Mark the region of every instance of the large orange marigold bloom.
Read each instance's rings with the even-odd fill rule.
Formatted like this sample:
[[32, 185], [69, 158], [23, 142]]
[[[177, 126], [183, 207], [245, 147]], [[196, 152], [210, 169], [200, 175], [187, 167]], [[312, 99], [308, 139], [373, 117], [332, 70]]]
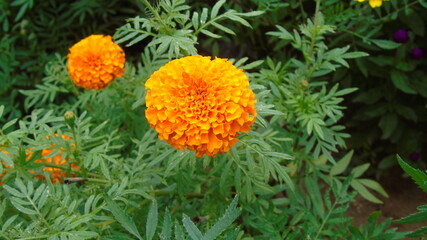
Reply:
[[75, 85], [87, 89], [93, 89], [98, 90], [106, 87], [117, 77], [122, 77], [125, 70], [124, 68], [125, 60], [125, 55], [121, 47], [113, 42], [111, 36], [95, 35], [91, 35], [72, 46], [68, 55], [68, 69], [71, 78]]
[[227, 152], [236, 143], [239, 132], [248, 132], [256, 116], [254, 93], [249, 87], [248, 79], [241, 69], [237, 69], [233, 64], [226, 59], [218, 58], [211, 60], [210, 58], [197, 55], [182, 58], [171, 61], [154, 73], [147, 81], [145, 85], [148, 90], [146, 98], [146, 116], [149, 123], [159, 134], [159, 138], [166, 141], [172, 146], [183, 151], [186, 147], [190, 150], [196, 151], [196, 155], [200, 157], [204, 155], [214, 156], [218, 153]]

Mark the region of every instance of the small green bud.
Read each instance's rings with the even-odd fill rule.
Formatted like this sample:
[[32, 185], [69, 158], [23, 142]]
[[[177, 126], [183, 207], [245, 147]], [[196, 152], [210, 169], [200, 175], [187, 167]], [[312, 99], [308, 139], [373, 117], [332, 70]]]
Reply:
[[73, 128], [74, 126], [75, 116], [74, 112], [70, 111], [66, 111], [64, 115], [64, 119], [67, 124], [70, 128]]
[[301, 83], [304, 87], [308, 87], [309, 86], [309, 82], [307, 80], [303, 80]]

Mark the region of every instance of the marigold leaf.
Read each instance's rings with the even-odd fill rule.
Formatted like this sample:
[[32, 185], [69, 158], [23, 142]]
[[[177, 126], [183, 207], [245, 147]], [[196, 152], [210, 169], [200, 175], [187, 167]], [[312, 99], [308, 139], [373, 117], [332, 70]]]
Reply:
[[217, 1], [215, 5], [212, 7], [211, 14], [211, 19], [215, 18], [217, 16], [218, 12], [221, 7], [226, 1], [224, 0], [221, 0]]
[[232, 202], [227, 208], [224, 215], [210, 228], [202, 238], [202, 240], [212, 240], [216, 239], [219, 235], [229, 227], [240, 214], [240, 210], [237, 207], [238, 200], [238, 196], [236, 195]]
[[410, 86], [409, 81], [406, 74], [404, 74], [401, 72], [396, 70], [392, 70], [390, 74], [391, 78], [392, 81], [395, 86], [402, 91], [409, 94], [416, 94], [417, 92]]
[[168, 209], [166, 209], [164, 216], [163, 224], [162, 229], [160, 236], [160, 239], [162, 240], [166, 240], [171, 239], [172, 229], [172, 222], [170, 214]]
[[349, 152], [341, 159], [331, 168], [330, 173], [331, 176], [335, 176], [340, 174], [343, 173], [349, 164], [352, 157], [354, 151], [352, 150]]
[[5, 232], [11, 225], [16, 219], [19, 215], [15, 215], [9, 218], [3, 223], [2, 228], [2, 232]]
[[371, 40], [374, 44], [383, 49], [388, 49], [386, 50], [394, 49], [400, 46], [401, 44], [393, 42], [394, 41], [386, 40]]
[[414, 168], [404, 161], [402, 159], [399, 155], [396, 155], [397, 159], [398, 162], [401, 167], [407, 174], [411, 176], [411, 177], [415, 182], [423, 191], [427, 193], [427, 174], [424, 172], [418, 169]]
[[200, 32], [208, 36], [215, 38], [221, 38], [221, 36], [217, 34], [211, 32], [205, 29], [202, 29]]
[[360, 165], [354, 168], [353, 168], [351, 172], [354, 178], [358, 178], [360, 176], [369, 168], [370, 164], [371, 163], [366, 163], [361, 165]]
[[199, 13], [195, 12], [193, 13], [192, 22], [194, 29], [198, 29], [199, 25], [199, 19], [198, 14]]
[[187, 215], [183, 214], [183, 224], [189, 235], [190, 235], [191, 239], [196, 240], [201, 240], [203, 236], [199, 229], [197, 227], [191, 220]]
[[139, 239], [142, 240], [142, 238], [134, 222], [131, 217], [130, 217], [113, 201], [109, 195], [105, 194], [104, 193], [104, 198], [108, 207], [109, 211], [113, 214], [114, 218], [120, 223], [120, 225], [130, 233]]
[[157, 203], [155, 199], [153, 199], [152, 202], [152, 204], [148, 213], [147, 219], [146, 230], [146, 236], [148, 240], [152, 240], [154, 235], [155, 234], [158, 222], [158, 214]]
[[235, 32], [232, 30], [222, 25], [215, 22], [212, 22], [212, 25], [222, 31], [232, 35], [235, 35]]

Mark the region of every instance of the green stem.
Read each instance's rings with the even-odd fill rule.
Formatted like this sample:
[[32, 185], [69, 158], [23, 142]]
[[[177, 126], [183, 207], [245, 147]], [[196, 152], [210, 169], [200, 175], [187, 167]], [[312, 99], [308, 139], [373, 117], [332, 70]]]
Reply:
[[87, 181], [93, 182], [106, 183], [110, 184], [111, 182], [107, 180], [95, 178], [87, 178], [86, 177]]
[[38, 236], [28, 237], [20, 238], [18, 239], [23, 240], [38, 239], [47, 239], [47, 238], [51, 236], [49, 235], [43, 235], [42, 236]]
[[206, 27], [213, 23], [214, 22], [218, 21], [220, 19], [224, 17], [221, 15], [217, 17], [216, 17], [212, 19], [211, 19], [199, 27], [200, 28], [196, 30], [194, 34], [196, 36]]
[[148, 1], [149, 0], [141, 0], [144, 5], [153, 13], [155, 17], [167, 30], [169, 29], [168, 25], [164, 23], [163, 19], [161, 18], [159, 14], [152, 6]]
[[305, 80], [309, 81], [315, 69], [313, 66], [311, 68], [310, 65], [311, 61], [313, 60], [312, 55], [314, 54], [314, 50], [317, 36], [318, 33], [317, 28], [317, 17], [319, 13], [320, 9], [321, 0], [316, 0], [316, 5], [314, 19], [313, 23], [314, 27], [313, 34], [311, 37], [310, 48], [308, 55], [305, 55], [306, 64], [307, 74], [307, 79]]
[[392, 12], [391, 12], [383, 17], [381, 18], [380, 19], [380, 20], [384, 20], [388, 18], [388, 17], [405, 9], [406, 8], [411, 7], [411, 6], [416, 4], [419, 3], [421, 4], [421, 0], [417, 1], [415, 1], [408, 4], [403, 7], [399, 8]]
[[134, 96], [135, 96], [135, 94], [131, 92], [121, 88], [119, 87], [115, 80], [112, 85], [113, 88], [127, 95]]
[[324, 226], [328, 220], [330, 215], [331, 215], [332, 211], [335, 207], [338, 201], [335, 201], [333, 205], [328, 212], [317, 232], [315, 238], [313, 240], [319, 239], [318, 238]]

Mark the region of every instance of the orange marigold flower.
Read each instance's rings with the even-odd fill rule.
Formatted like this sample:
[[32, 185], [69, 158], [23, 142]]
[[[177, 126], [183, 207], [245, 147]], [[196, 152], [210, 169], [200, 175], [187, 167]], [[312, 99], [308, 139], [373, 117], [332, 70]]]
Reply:
[[226, 59], [218, 58], [211, 60], [210, 58], [197, 55], [182, 58], [171, 61], [150, 76], [145, 85], [148, 90], [146, 98], [146, 117], [151, 126], [159, 133], [159, 138], [166, 141], [172, 146], [183, 151], [186, 147], [190, 150], [195, 151], [198, 157], [205, 155], [214, 156], [218, 153], [227, 152], [237, 141], [238, 132], [248, 132], [256, 117], [255, 96], [249, 85], [248, 79], [241, 69], [237, 69], [233, 64]]
[[[52, 157], [47, 157], [46, 159], [46, 156], [50, 155], [54, 150], [55, 149], [48, 148], [47, 149], [43, 149], [41, 154], [43, 158], [35, 160], [35, 162], [40, 163], [50, 163], [56, 165], [63, 165], [67, 163], [67, 159], [63, 158], [64, 157], [60, 154], [56, 155]], [[50, 172], [51, 176], [50, 178], [52, 183], [58, 182], [62, 183], [62, 178], [67, 177], [67, 173], [62, 170], [61, 168], [53, 167], [45, 167], [41, 170], [45, 171]], [[66, 140], [70, 140], [72, 138], [68, 136], [63, 134], [61, 137]], [[70, 167], [75, 170], [78, 170], [78, 166], [74, 164], [70, 164]], [[35, 175], [36, 178], [40, 179], [45, 180], [45, 177], [42, 175]], [[59, 153], [64, 153], [64, 149], [60, 149]], [[45, 138], [50, 138], [50, 135]]]
[[[6, 173], [7, 169], [3, 169], [2, 173], [0, 175], [0, 180], [1, 180]], [[11, 168], [11, 166], [10, 166], [4, 163], [6, 162], [2, 161], [1, 162], [2, 166], [5, 168]], [[7, 154], [8, 154], [8, 152], [4, 150], [1, 150], [2, 153]], [[0, 186], [1, 186], [5, 183], [1, 182], [0, 182]]]
[[87, 89], [93, 89], [98, 90], [106, 87], [117, 77], [122, 77], [125, 70], [124, 68], [125, 60], [125, 55], [121, 47], [113, 42], [111, 36], [95, 35], [91, 35], [72, 46], [68, 55], [68, 69], [71, 78], [75, 85]]

